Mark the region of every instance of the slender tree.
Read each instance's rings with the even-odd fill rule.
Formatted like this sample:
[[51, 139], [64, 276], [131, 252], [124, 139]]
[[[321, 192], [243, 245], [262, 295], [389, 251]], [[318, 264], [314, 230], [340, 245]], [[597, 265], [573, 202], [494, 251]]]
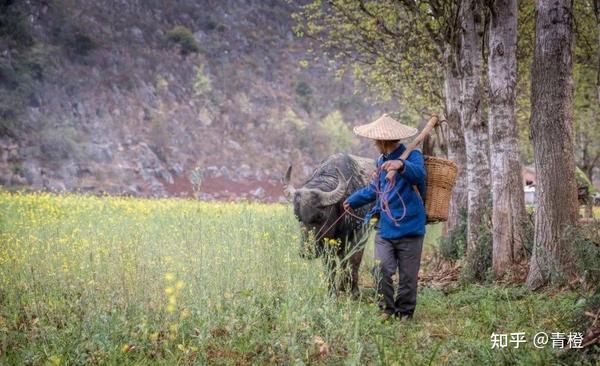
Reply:
[[597, 70], [598, 70], [596, 82], [597, 92], [597, 98], [600, 103], [600, 0], [593, 0], [593, 4], [596, 21], [596, 26], [598, 34], [597, 42], [598, 50], [598, 56], [596, 60], [597, 62]]
[[490, 192], [489, 187], [489, 168], [488, 129], [486, 120], [483, 113], [484, 100], [483, 59], [483, 43], [485, 23], [485, 10], [481, 0], [463, 0], [460, 9], [460, 22], [462, 31], [460, 37], [461, 104], [460, 113], [466, 145], [467, 167], [468, 204], [467, 243], [467, 253], [471, 252], [477, 246], [478, 235], [485, 213]]
[[536, 37], [532, 73], [532, 111], [530, 123], [533, 142], [537, 185], [537, 207], [535, 215], [535, 224], [534, 245], [527, 282], [530, 288], [535, 289], [570, 274], [572, 270], [569, 252], [569, 240], [565, 235], [569, 226], [575, 224], [577, 217], [577, 191], [574, 174], [575, 170], [573, 139], [573, 91], [572, 62], [573, 24], [573, 0], [538, 0], [536, 4]]
[[518, 134], [515, 105], [516, 101], [517, 53], [517, 0], [488, 0], [489, 14], [489, 41], [488, 64], [489, 94], [489, 113], [490, 157], [493, 210], [492, 208], [493, 269], [497, 278], [501, 277], [517, 262], [522, 258], [523, 244], [522, 228], [525, 212], [518, 144]]
[[466, 169], [467, 165], [466, 146], [462, 127], [460, 111], [461, 77], [458, 62], [458, 56], [459, 46], [455, 44], [447, 44], [445, 53], [444, 72], [444, 98], [446, 119], [449, 127], [448, 132], [448, 158], [456, 163], [458, 168], [457, 178], [449, 206], [448, 221], [445, 226], [445, 232], [451, 232], [457, 228], [462, 211], [466, 212], [467, 208], [467, 173]]

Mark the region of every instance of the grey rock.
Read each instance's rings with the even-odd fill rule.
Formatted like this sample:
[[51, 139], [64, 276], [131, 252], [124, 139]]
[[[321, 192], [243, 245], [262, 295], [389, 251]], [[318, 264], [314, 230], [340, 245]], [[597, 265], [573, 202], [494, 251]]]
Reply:
[[261, 170], [257, 170], [255, 174], [255, 178], [258, 180], [262, 180], [265, 179], [265, 175], [263, 171]]
[[113, 152], [106, 146], [94, 144], [85, 144], [84, 149], [86, 157], [93, 161], [103, 163], [107, 163], [113, 161]]
[[272, 172], [270, 176], [273, 180], [277, 181], [281, 181], [282, 178], [283, 180], [284, 175], [285, 174], [281, 171], [276, 170]]
[[181, 176], [183, 174], [184, 170], [181, 164], [177, 163], [176, 163], [171, 167], [170, 172], [170, 173], [177, 177]]
[[130, 31], [132, 35], [137, 41], [142, 42], [144, 41], [143, 32], [140, 28], [133, 26]]
[[164, 197], [167, 195], [166, 191], [164, 187], [161, 183], [156, 180], [155, 180], [153, 181], [152, 181], [149, 187], [150, 194], [154, 197]]
[[27, 181], [28, 184], [38, 187], [41, 187], [43, 183], [42, 180], [41, 169], [38, 160], [27, 160], [22, 163], [23, 175]]
[[140, 190], [138, 186], [133, 184], [128, 186], [127, 186], [125, 190], [122, 192], [126, 195], [138, 196], [140, 194]]
[[64, 182], [60, 181], [62, 180], [50, 179], [47, 188], [53, 191], [61, 192], [66, 190], [67, 188], [64, 183]]
[[216, 177], [220, 175], [220, 169], [216, 166], [209, 166], [204, 169], [204, 172], [205, 176], [210, 177]]
[[9, 186], [11, 183], [12, 173], [8, 172], [9, 173], [4, 173], [0, 172], [0, 185], [3, 186]]
[[249, 192], [252, 197], [257, 198], [264, 198], [266, 193], [264, 189], [265, 188], [259, 187]]
[[163, 169], [158, 171], [158, 176], [167, 182], [167, 183], [172, 184], [174, 183], [174, 181], [173, 177], [167, 170]]
[[215, 199], [215, 197], [211, 194], [202, 192], [198, 192], [197, 194], [196, 192], [196, 199], [203, 201], [210, 201]]
[[226, 167], [224, 166], [220, 168], [220, 175], [228, 179], [231, 177], [229, 169]]
[[39, 146], [28, 146], [20, 149], [19, 154], [21, 158], [27, 159], [31, 159], [39, 157], [41, 154], [41, 150]]
[[227, 141], [227, 146], [232, 149], [237, 151], [241, 151], [242, 149], [241, 145], [237, 142], [235, 140], [229, 139]]
[[28, 184], [27, 180], [23, 177], [19, 175], [12, 175], [10, 184], [16, 186], [23, 186]]
[[252, 177], [253, 173], [249, 165], [247, 164], [241, 164], [236, 170], [239, 176], [244, 179], [248, 179], [248, 178]]

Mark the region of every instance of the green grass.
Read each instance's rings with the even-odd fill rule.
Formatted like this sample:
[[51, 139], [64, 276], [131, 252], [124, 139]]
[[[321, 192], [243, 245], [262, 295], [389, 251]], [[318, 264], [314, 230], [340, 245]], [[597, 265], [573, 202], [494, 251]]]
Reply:
[[[564, 364], [594, 362], [577, 349], [561, 355], [550, 347], [535, 350], [529, 339], [534, 333], [583, 331], [576, 322], [581, 308], [576, 304], [584, 295], [571, 290], [531, 293], [519, 286], [512, 287], [468, 285], [448, 294], [431, 288], [420, 288], [418, 309], [412, 322], [380, 324], [372, 288], [363, 288], [362, 298], [354, 300], [347, 296], [329, 297], [321, 261], [305, 261], [298, 257], [298, 231], [290, 207], [282, 205], [206, 203], [184, 200], [156, 200], [40, 194], [28, 195], [0, 192], [0, 365], [113, 364], [201, 364], [395, 364], [399, 365]], [[528, 343], [520, 349], [491, 350], [491, 332], [526, 332]], [[368, 249], [360, 283], [369, 283], [372, 248]], [[441, 227], [430, 227], [425, 250], [433, 248]]]

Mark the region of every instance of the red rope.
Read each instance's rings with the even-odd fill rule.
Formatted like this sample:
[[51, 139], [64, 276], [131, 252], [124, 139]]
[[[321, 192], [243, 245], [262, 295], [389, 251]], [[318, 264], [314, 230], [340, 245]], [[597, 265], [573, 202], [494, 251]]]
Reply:
[[[345, 215], [347, 211], [345, 210], [330, 226], [324, 231], [323, 232], [321, 236], [315, 239], [315, 243], [316, 242], [320, 241], [327, 232]], [[321, 233], [321, 231], [324, 226], [324, 224], [319, 231], [315, 236], [317, 236], [320, 231]]]
[[396, 193], [403, 207], [403, 215], [398, 219], [394, 219], [393, 215], [389, 206], [389, 199], [388, 195], [394, 188], [396, 183], [394, 177], [385, 185], [383, 192], [379, 186], [379, 175], [382, 170], [380, 166], [377, 170], [375, 179], [378, 179], [377, 184], [374, 184], [375, 188], [376, 195], [378, 196], [381, 210], [388, 216], [395, 226], [399, 226], [399, 222], [405, 218], [406, 212], [406, 207], [405, 203], [403, 199], [397, 190]]

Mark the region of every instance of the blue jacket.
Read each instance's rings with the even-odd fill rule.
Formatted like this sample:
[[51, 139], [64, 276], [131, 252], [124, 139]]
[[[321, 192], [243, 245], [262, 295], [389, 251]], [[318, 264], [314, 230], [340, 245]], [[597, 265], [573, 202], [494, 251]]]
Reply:
[[[386, 195], [392, 215], [396, 221], [392, 220], [382, 209], [382, 204], [377, 196], [375, 183], [379, 185], [379, 192], [385, 191], [389, 183], [386, 179], [387, 171], [381, 171], [377, 180], [372, 180], [369, 185], [353, 193], [347, 200], [350, 206], [354, 209], [375, 201], [375, 205], [367, 214], [365, 218], [365, 224], [375, 215], [379, 215], [379, 235], [385, 239], [394, 239], [406, 236], [420, 236], [425, 234], [426, 215], [423, 202], [412, 186], [416, 185], [422, 197], [425, 197], [425, 180], [426, 174], [423, 155], [419, 150], [413, 150], [404, 162], [404, 168], [396, 173], [395, 180], [395, 187]], [[387, 155], [383, 154], [377, 159], [377, 169], [387, 160], [398, 160], [406, 148], [403, 143], [396, 149]], [[404, 201], [405, 208], [401, 202]], [[402, 197], [401, 201], [398, 196]]]

